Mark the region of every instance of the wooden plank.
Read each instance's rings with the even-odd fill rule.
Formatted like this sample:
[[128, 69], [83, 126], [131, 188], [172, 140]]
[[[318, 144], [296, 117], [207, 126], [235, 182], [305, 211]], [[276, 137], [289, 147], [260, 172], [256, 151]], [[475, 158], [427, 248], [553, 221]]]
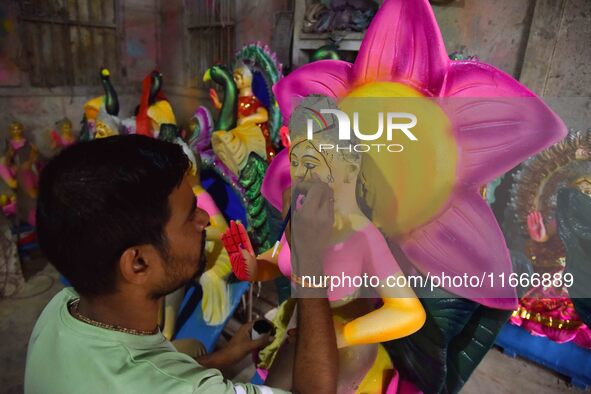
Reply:
[[113, 23], [104, 23], [96, 21], [91, 21], [81, 22], [76, 20], [70, 19], [65, 20], [53, 17], [37, 17], [25, 16], [20, 18], [22, 21], [39, 23], [43, 23], [64, 24], [69, 25], [74, 24], [87, 27], [106, 28], [116, 29], [117, 25]]
[[68, 20], [76, 20], [78, 19], [78, 15], [76, 10], [77, 4], [77, 0], [67, 0], [66, 6], [67, 10]]
[[113, 58], [115, 63], [110, 66], [113, 70], [117, 70], [116, 74], [113, 79], [114, 83], [124, 82], [128, 80], [127, 75], [127, 69], [123, 62], [118, 60], [123, 58], [123, 55], [126, 45], [125, 29], [123, 28], [125, 19], [125, 3], [121, 0], [113, 0], [114, 19], [117, 25], [115, 41], [116, 50], [113, 54]]
[[43, 30], [41, 24], [34, 25], [34, 39], [35, 45], [33, 55], [33, 60], [36, 64], [35, 68], [37, 72], [35, 80], [35, 85], [40, 86], [46, 86], [45, 81], [43, 70], [43, 61], [42, 63], [43, 55], [43, 45], [42, 38]]
[[111, 7], [111, 0], [106, 0], [108, 1], [104, 1], [100, 2], [101, 6], [101, 12], [100, 12], [102, 16], [101, 20], [107, 23], [112, 22], [114, 22], [113, 17], [113, 11]]
[[82, 70], [83, 74], [82, 81], [83, 79], [83, 85], [95, 85], [98, 83], [96, 75], [96, 69], [93, 49], [92, 44], [92, 35], [91, 28], [81, 27], [80, 30], [80, 43], [82, 48], [82, 52], [84, 61], [84, 66]]
[[77, 28], [69, 27], [68, 30], [69, 44], [70, 60], [69, 58], [71, 72], [69, 76], [69, 80], [72, 85], [78, 85], [78, 80], [77, 75], [79, 75], [79, 71], [80, 67], [78, 49], [77, 42], [78, 32]]
[[67, 71], [65, 67], [65, 61], [66, 55], [64, 51], [63, 42], [63, 25], [51, 25], [52, 49], [51, 47], [53, 67], [55, 70], [57, 79], [56, 77], [55, 85], [60, 86], [65, 85], [67, 81]]
[[[69, 28], [71, 49], [70, 49], [72, 57], [72, 71], [71, 80], [73, 81], [73, 85], [81, 85], [80, 75], [81, 75], [83, 67], [83, 56], [81, 53], [79, 45], [80, 30], [78, 26], [70, 26]], [[72, 20], [79, 20], [79, 3], [75, 0], [69, 0], [69, 15]]]
[[92, 21], [89, 14], [89, 7], [88, 2], [91, 0], [77, 0], [77, 22], [90, 22]]
[[52, 24], [45, 23], [40, 25], [42, 28], [42, 35], [41, 39], [42, 43], [43, 53], [41, 60], [43, 73], [45, 80], [47, 86], [51, 87], [60, 85], [60, 74], [58, 65], [59, 61], [56, 57], [55, 49], [56, 43], [55, 37], [51, 35], [53, 34]]
[[117, 39], [115, 32], [107, 31], [105, 37], [105, 54], [106, 56], [104, 61], [105, 67], [109, 68], [112, 72], [112, 79], [114, 83], [122, 81], [122, 77], [119, 71], [120, 66], [118, 61], [117, 52], [117, 48], [118, 44]]
[[60, 31], [59, 38], [61, 50], [63, 57], [64, 81], [64, 85], [72, 86], [74, 85], [73, 70], [74, 67], [73, 64], [72, 50], [70, 40], [70, 30], [69, 26], [65, 25], [60, 25]]
[[191, 29], [196, 29], [212, 27], [225, 27], [230, 25], [234, 25], [234, 21], [227, 22], [220, 21], [216, 21], [214, 22], [196, 23], [188, 25], [188, 29], [193, 30]]
[[537, 0], [530, 30], [529, 39], [527, 43], [520, 77], [520, 81], [536, 93], [543, 96], [546, 83], [550, 70], [554, 51], [555, 51], [558, 33], [567, 2], [566, 0]]
[[[88, 56], [88, 64], [91, 69], [96, 69], [97, 56], [98, 54], [95, 39], [95, 34], [97, 30], [93, 28], [89, 28], [88, 31]], [[87, 6], [88, 8], [88, 21], [94, 21], [97, 19], [96, 10], [93, 4], [96, 0], [88, 0]], [[93, 74], [91, 70], [88, 70], [89, 78], [89, 83], [92, 85], [93, 78], [92, 77]]]
[[591, 74], [590, 70], [591, 56], [591, 1], [585, 0], [568, 0], [560, 25], [555, 48], [544, 88], [544, 94], [550, 96], [558, 96], [591, 97]]
[[291, 62], [292, 68], [305, 64], [308, 60], [308, 56], [303, 52], [301, 42], [302, 42], [301, 37], [306, 5], [306, 0], [295, 0], [294, 9], [294, 33], [292, 53], [292, 60]]
[[[106, 67], [106, 50], [107, 52], [106, 43], [104, 37], [106, 30], [104, 29], [96, 29], [95, 34], [95, 42], [97, 58], [97, 62], [100, 67]], [[94, 7], [94, 11], [96, 15], [96, 19], [101, 21], [105, 21], [105, 3], [109, 3], [109, 1], [100, 1], [97, 3], [93, 3]]]
[[[191, 67], [192, 63], [191, 58], [191, 38], [189, 30], [186, 28], [189, 24], [190, 18], [189, 12], [181, 12], [182, 16], [182, 34], [183, 42], [181, 46], [182, 48], [181, 59], [183, 71], [182, 74], [182, 86], [192, 86], [193, 77], [191, 74]], [[180, 9], [183, 10], [183, 6], [181, 5]]]
[[39, 62], [34, 60], [37, 58], [37, 50], [38, 52], [36, 36], [37, 38], [37, 25], [30, 23], [24, 23], [26, 33], [27, 41], [26, 48], [27, 46], [27, 57], [29, 69], [29, 76], [30, 82], [32, 86], [40, 86], [40, 77]]
[[276, 13], [274, 26], [270, 45], [277, 55], [278, 61], [284, 65], [288, 70], [291, 63], [291, 49], [293, 37], [293, 21], [294, 13], [290, 11]]

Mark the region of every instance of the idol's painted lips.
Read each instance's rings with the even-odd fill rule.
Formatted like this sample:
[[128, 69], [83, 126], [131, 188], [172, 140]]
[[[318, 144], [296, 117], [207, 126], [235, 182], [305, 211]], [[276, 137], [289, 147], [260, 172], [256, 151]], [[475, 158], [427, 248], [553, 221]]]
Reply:
[[[456, 275], [507, 274], [512, 273], [512, 265], [503, 235], [490, 208], [477, 192], [479, 188], [565, 136], [567, 131], [562, 121], [532, 92], [505, 73], [487, 64], [471, 61], [450, 61], [428, 0], [386, 0], [374, 18], [365, 36], [355, 63], [333, 60], [316, 61], [298, 68], [276, 84], [274, 90], [286, 124], [295, 108], [307, 95], [320, 94], [340, 101], [352, 97], [410, 97], [430, 99], [446, 119], [448, 129], [441, 132], [440, 139], [446, 147], [432, 146], [431, 155], [426, 154], [413, 160], [434, 160], [430, 156], [441, 158], [451, 157], [455, 160], [447, 173], [449, 188], [440, 194], [432, 184], [437, 184], [440, 170], [436, 164], [427, 167], [432, 172], [423, 174], [423, 184], [417, 186], [408, 179], [392, 180], [392, 186], [402, 184], [416, 194], [403, 195], [408, 192], [403, 187], [393, 188], [396, 199], [386, 202], [391, 206], [397, 204], [398, 210], [390, 209], [390, 217], [385, 217], [380, 228], [388, 237], [394, 237], [415, 267], [423, 273]], [[451, 292], [494, 308], [513, 309], [517, 304], [514, 288], [483, 287], [478, 289], [446, 288]], [[401, 209], [401, 203], [415, 209], [420, 199], [429, 213], [418, 221], [400, 219], [408, 209]], [[527, 111], [515, 111], [510, 104], [521, 99]], [[391, 231], [382, 226], [398, 221], [402, 224]], [[439, 198], [437, 209], [430, 211], [431, 198]], [[425, 197], [431, 187], [433, 196]]]

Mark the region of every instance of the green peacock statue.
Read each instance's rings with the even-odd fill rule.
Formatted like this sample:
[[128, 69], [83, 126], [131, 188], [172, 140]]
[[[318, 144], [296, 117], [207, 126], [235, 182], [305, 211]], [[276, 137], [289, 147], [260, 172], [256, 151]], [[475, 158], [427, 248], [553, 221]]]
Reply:
[[220, 86], [223, 92], [223, 100], [219, 99], [215, 90], [209, 90], [212, 100], [219, 113], [212, 125], [208, 112], [201, 106], [195, 113], [193, 125], [193, 135], [189, 143], [192, 149], [199, 153], [203, 160], [203, 164], [212, 168], [233, 186], [242, 199], [246, 212], [249, 232], [254, 246], [257, 252], [268, 249], [273, 246], [272, 220], [267, 204], [260, 192], [262, 183], [269, 161], [273, 159], [280, 142], [279, 130], [281, 126], [281, 115], [271, 87], [282, 77], [281, 66], [274, 55], [267, 46], [257, 43], [245, 46], [237, 52], [231, 68], [221, 65], [214, 65], [205, 72], [204, 81], [211, 81]]

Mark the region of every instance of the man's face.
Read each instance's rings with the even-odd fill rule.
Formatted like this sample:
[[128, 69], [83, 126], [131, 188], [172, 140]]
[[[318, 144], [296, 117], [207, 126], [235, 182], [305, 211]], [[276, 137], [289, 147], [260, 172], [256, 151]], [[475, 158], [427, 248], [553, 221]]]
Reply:
[[169, 198], [169, 204], [171, 215], [169, 220], [165, 227], [165, 233], [167, 241], [166, 250], [162, 255], [162, 262], [163, 278], [152, 292], [153, 298], [159, 298], [187, 284], [202, 272], [205, 266], [205, 256], [204, 252], [205, 240], [205, 228], [209, 222], [209, 215], [203, 210], [196, 206], [196, 198], [192, 190], [189, 177], [185, 176], [184, 180], [178, 188], [174, 189]]

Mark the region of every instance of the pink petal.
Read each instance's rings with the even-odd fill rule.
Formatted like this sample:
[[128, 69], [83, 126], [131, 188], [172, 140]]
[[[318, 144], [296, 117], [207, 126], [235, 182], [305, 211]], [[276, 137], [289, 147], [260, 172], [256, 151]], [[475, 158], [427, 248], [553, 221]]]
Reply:
[[386, 0], [372, 21], [365, 35], [353, 68], [352, 80], [355, 86], [374, 81], [400, 81], [411, 85], [429, 95], [437, 95], [444, 79], [449, 61], [440, 31], [428, 0]]
[[552, 328], [542, 325], [542, 330], [545, 335], [550, 339], [555, 342], [560, 343], [564, 343], [572, 341], [577, 335], [578, 330], [574, 329], [556, 329]]
[[526, 87], [515, 80], [514, 78], [500, 70], [488, 64], [472, 61], [450, 61], [449, 68], [446, 77], [445, 84], [440, 93], [440, 97], [535, 97], [535, 94]]
[[582, 325], [578, 330], [578, 333], [574, 340], [574, 343], [584, 348], [591, 349], [591, 330], [586, 325]]
[[473, 62], [452, 62], [441, 95], [440, 104], [448, 115], [457, 138], [459, 149], [459, 181], [466, 185], [480, 185], [488, 182], [511, 169], [524, 160], [565, 137], [567, 133], [566, 127], [559, 117], [540, 99], [525, 87], [503, 72], [485, 64]]
[[273, 90], [282, 113], [285, 123], [287, 123], [292, 112], [302, 99], [312, 94], [317, 94], [335, 98], [343, 96], [349, 91], [349, 73], [352, 65], [346, 62], [337, 60], [320, 60], [303, 66], [290, 73], [289, 75], [281, 79], [277, 84], [273, 86]]
[[[480, 282], [479, 286], [450, 286], [446, 282], [441, 287], [454, 294], [494, 308], [512, 310], [517, 306], [517, 302], [515, 290], [507, 286], [507, 279], [512, 270], [511, 260], [501, 231], [490, 208], [477, 192], [461, 191], [453, 197], [449, 208], [438, 218], [401, 239], [400, 246], [416, 268], [424, 274], [430, 273], [431, 277], [445, 275], [452, 278], [458, 276], [477, 277]], [[505, 288], [500, 285], [499, 274], [505, 274]], [[491, 273], [494, 281], [491, 286]]]

